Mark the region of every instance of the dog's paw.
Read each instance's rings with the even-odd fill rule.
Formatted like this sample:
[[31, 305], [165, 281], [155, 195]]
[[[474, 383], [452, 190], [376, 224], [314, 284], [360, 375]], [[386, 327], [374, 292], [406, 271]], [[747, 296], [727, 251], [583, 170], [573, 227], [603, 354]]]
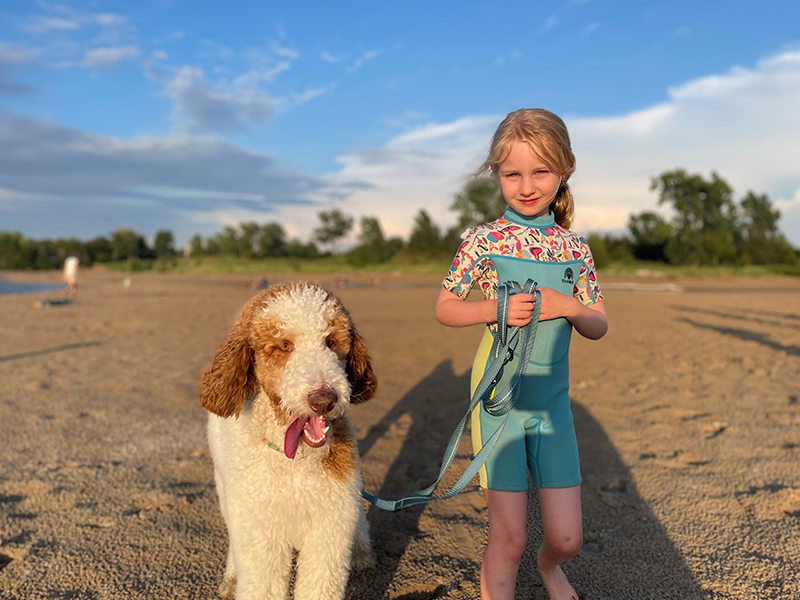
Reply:
[[235, 573], [224, 575], [223, 580], [218, 589], [218, 593], [220, 597], [226, 600], [234, 600], [236, 588], [236, 577]]
[[357, 543], [353, 549], [352, 562], [351, 560], [352, 569], [356, 571], [366, 570], [375, 566], [375, 558], [372, 549], [369, 545], [363, 545]]

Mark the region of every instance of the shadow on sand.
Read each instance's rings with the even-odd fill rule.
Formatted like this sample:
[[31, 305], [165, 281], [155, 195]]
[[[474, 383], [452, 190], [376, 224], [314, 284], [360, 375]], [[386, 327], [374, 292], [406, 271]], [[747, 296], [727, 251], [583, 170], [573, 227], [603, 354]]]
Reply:
[[[680, 598], [684, 600], [707, 598], [648, 505], [638, 494], [628, 470], [601, 426], [573, 396], [573, 411], [579, 444], [584, 482], [582, 488], [584, 546], [580, 555], [569, 562], [565, 570], [583, 600], [637, 598]], [[450, 361], [443, 361], [415, 386], [371, 429], [360, 443], [361, 456], [367, 457], [377, 441], [401, 420], [409, 424], [403, 445], [388, 469], [384, 482], [375, 495], [393, 499], [425, 487], [435, 479], [442, 456], [453, 429], [466, 408], [470, 373], [457, 376]], [[371, 506], [368, 514], [378, 567], [351, 576], [347, 598], [368, 600], [392, 597], [405, 600], [428, 600], [442, 596], [463, 582], [477, 592], [480, 557], [462, 555], [438, 557], [452, 567], [453, 584], [437, 586], [420, 580], [414, 593], [392, 596], [390, 589], [409, 544], [420, 535], [420, 518], [426, 507], [416, 506], [397, 512], [386, 512]], [[529, 491], [529, 543], [518, 576], [518, 596], [543, 600], [547, 597], [535, 568], [535, 551], [541, 540], [540, 518], [535, 492]], [[478, 536], [484, 534], [486, 511], [476, 515], [463, 515]], [[429, 464], [420, 464], [419, 456], [433, 457]]]
[[5, 356], [0, 356], [0, 362], [10, 361], [25, 358], [37, 357], [47, 354], [77, 349], [87, 347], [97, 346], [103, 343], [99, 341], [91, 341], [65, 345], [29, 352]]

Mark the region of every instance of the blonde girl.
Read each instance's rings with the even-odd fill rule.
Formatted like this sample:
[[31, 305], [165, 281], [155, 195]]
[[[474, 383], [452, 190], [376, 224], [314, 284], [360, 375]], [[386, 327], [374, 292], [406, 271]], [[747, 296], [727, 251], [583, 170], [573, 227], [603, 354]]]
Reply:
[[[578, 596], [559, 566], [577, 553], [582, 543], [580, 488], [581, 478], [569, 396], [568, 352], [572, 328], [588, 339], [599, 339], [607, 332], [607, 322], [590, 249], [585, 240], [569, 230], [573, 214], [573, 198], [567, 182], [576, 168], [568, 133], [561, 118], [543, 109], [522, 109], [509, 114], [495, 131], [487, 159], [477, 173], [490, 173], [499, 185], [508, 208], [500, 218], [467, 231], [445, 279], [436, 306], [436, 318], [444, 325], [460, 327], [480, 324], [486, 327], [473, 364], [472, 381], [473, 391], [487, 364], [496, 325], [498, 284], [513, 280], [521, 283], [534, 278], [541, 291], [540, 323], [536, 341], [522, 381], [520, 395], [493, 452], [480, 471], [481, 486], [486, 490], [489, 520], [488, 542], [481, 567], [481, 599], [486, 600], [513, 600], [517, 571], [527, 543], [527, 472], [536, 486], [542, 515], [543, 541], [537, 553], [537, 567], [551, 600], [578, 600]], [[506, 417], [491, 415], [478, 403], [472, 415], [473, 446], [476, 453]], [[530, 322], [536, 296], [516, 293], [509, 300], [507, 324], [521, 326]], [[464, 303], [474, 285], [479, 284], [484, 301]], [[505, 379], [516, 369], [507, 365]]]

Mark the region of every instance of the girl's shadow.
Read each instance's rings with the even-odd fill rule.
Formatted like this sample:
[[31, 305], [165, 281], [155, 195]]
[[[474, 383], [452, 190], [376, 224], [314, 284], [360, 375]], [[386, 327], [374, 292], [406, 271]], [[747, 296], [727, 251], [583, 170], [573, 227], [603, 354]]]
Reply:
[[[601, 426], [573, 395], [572, 407], [579, 445], [583, 478], [582, 493], [584, 533], [584, 545], [580, 555], [568, 563], [565, 569], [583, 600], [626, 597], [699, 599], [709, 597], [700, 587], [650, 508], [638, 494], [629, 471]], [[381, 498], [395, 499], [425, 487], [435, 480], [442, 456], [455, 426], [467, 408], [470, 372], [457, 376], [447, 359], [412, 388], [359, 442], [360, 455], [367, 456], [380, 439], [399, 426], [407, 428], [402, 446], [389, 467], [384, 481], [376, 495]], [[370, 506], [368, 514], [377, 567], [351, 575], [346, 598], [354, 600], [377, 600], [390, 597], [390, 589], [409, 543], [420, 535], [419, 521], [425, 506], [418, 505], [396, 512], [388, 512]], [[518, 575], [518, 596], [543, 600], [547, 597], [536, 571], [535, 552], [541, 541], [541, 528], [535, 491], [529, 491], [529, 544]], [[453, 581], [474, 581], [476, 591], [479, 565], [465, 556], [453, 556], [447, 561], [454, 566]], [[444, 595], [447, 590], [441, 586], [397, 598], [428, 600]]]

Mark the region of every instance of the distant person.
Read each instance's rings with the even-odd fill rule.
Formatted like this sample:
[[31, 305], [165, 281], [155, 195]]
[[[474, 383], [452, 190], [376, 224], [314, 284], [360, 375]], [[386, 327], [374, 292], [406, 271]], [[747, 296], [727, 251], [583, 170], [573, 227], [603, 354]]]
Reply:
[[74, 296], [77, 294], [79, 265], [80, 263], [78, 256], [71, 255], [65, 259], [63, 267], [63, 277], [67, 285], [66, 292], [67, 296]]
[[[473, 448], [476, 454], [502, 423], [506, 423], [494, 450], [480, 470], [481, 485], [486, 491], [489, 525], [488, 542], [479, 574], [482, 600], [513, 600], [520, 561], [527, 544], [527, 468], [538, 490], [544, 538], [537, 554], [537, 567], [551, 600], [577, 600], [578, 596], [559, 565], [576, 555], [582, 544], [582, 527], [579, 458], [568, 392], [568, 353], [572, 327], [588, 339], [600, 339], [607, 332], [607, 321], [590, 249], [585, 240], [569, 230], [573, 216], [573, 198], [567, 182], [574, 171], [575, 161], [566, 127], [557, 115], [541, 109], [523, 109], [509, 114], [495, 132], [488, 155], [478, 174], [490, 172], [498, 183], [508, 207], [500, 218], [467, 231], [443, 284], [436, 306], [436, 318], [446, 326], [487, 325], [473, 365], [473, 392], [490, 360], [489, 353], [497, 327], [497, 289], [502, 282], [535, 280], [541, 293], [538, 333], [529, 362], [525, 365], [518, 400], [506, 417], [489, 413], [479, 402], [472, 413]], [[507, 314], [507, 325], [524, 326], [530, 322], [537, 294], [511, 294]], [[476, 283], [486, 299], [477, 303], [464, 301]], [[518, 364], [512, 360], [503, 371], [512, 375]]]

